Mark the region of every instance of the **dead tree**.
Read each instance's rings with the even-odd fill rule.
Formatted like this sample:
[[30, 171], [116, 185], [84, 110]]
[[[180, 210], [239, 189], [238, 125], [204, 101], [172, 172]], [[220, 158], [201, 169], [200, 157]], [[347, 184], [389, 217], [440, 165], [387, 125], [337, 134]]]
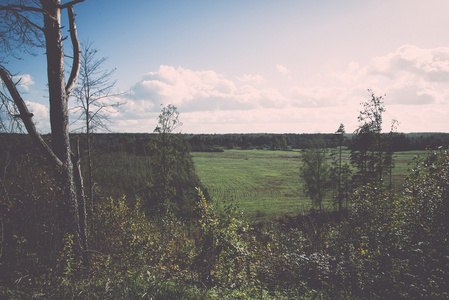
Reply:
[[94, 48], [92, 42], [85, 42], [81, 44], [81, 64], [78, 82], [76, 87], [73, 92], [72, 96], [76, 101], [76, 105], [73, 109], [74, 113], [78, 114], [78, 118], [74, 121], [81, 125], [76, 131], [82, 131], [85, 138], [86, 148], [84, 150], [86, 155], [87, 163], [86, 183], [85, 188], [86, 195], [89, 200], [90, 211], [94, 212], [93, 181], [92, 150], [93, 146], [93, 134], [97, 131], [109, 131], [108, 127], [110, 110], [115, 109], [126, 103], [121, 101], [111, 102], [110, 99], [122, 96], [124, 92], [113, 92], [116, 81], [111, 79], [116, 69], [109, 70], [104, 68], [107, 57], [97, 58], [98, 50]]
[[[9, 71], [2, 65], [0, 65], [0, 78], [9, 95], [2, 93], [2, 101], [8, 101], [7, 96], [20, 113], [16, 116], [21, 119], [28, 133], [39, 151], [43, 153], [54, 166], [54, 175], [61, 188], [62, 207], [59, 207], [60, 212], [59, 225], [62, 232], [74, 235], [82, 252], [85, 263], [87, 263], [86, 209], [82, 181], [80, 174], [78, 159], [71, 151], [69, 132], [68, 99], [75, 87], [80, 67], [80, 47], [76, 29], [75, 16], [73, 6], [85, 0], [76, 0], [61, 4], [61, 0], [17, 0], [0, 6], [0, 49], [10, 57], [0, 57], [0, 63], [4, 62], [11, 57], [15, 57], [17, 52], [22, 49], [30, 49], [36, 46], [45, 47], [46, 54], [50, 113], [51, 135], [51, 146], [47, 145], [38, 132], [33, 121], [33, 117], [18, 91]], [[67, 81], [65, 79], [63, 42], [64, 38], [61, 31], [61, 14], [64, 10], [68, 13], [70, 38], [73, 49], [73, 61], [70, 75]]]

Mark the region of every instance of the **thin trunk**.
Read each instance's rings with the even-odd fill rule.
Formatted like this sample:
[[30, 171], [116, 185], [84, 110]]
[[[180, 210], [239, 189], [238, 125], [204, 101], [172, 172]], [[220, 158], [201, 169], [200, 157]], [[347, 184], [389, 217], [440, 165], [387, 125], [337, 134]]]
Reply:
[[76, 148], [75, 154], [72, 158], [74, 167], [74, 176], [76, 184], [76, 192], [78, 201], [77, 205], [77, 210], [79, 218], [79, 222], [80, 238], [81, 247], [84, 251], [82, 252], [83, 262], [86, 265], [88, 265], [88, 253], [86, 250], [88, 249], [87, 240], [87, 227], [86, 208], [86, 204], [84, 190], [83, 180], [81, 170], [80, 159], [79, 142], [79, 138], [77, 138], [76, 145], [75, 150]]
[[383, 173], [383, 154], [382, 139], [381, 134], [382, 133], [378, 132], [378, 146], [377, 144], [378, 150], [378, 161], [379, 167], [378, 165], [379, 170], [378, 171], [378, 175], [379, 183], [383, 182], [382, 181]]
[[338, 183], [337, 190], [338, 211], [341, 212], [343, 207], [343, 200], [342, 179], [342, 149], [344, 137], [344, 132], [345, 132], [343, 124], [340, 124], [340, 126], [336, 133], [336, 134], [338, 138], [338, 148], [339, 152], [338, 165], [338, 178], [337, 185]]
[[[88, 197], [90, 201], [91, 209], [92, 207], [91, 211], [93, 211], [93, 189], [92, 168], [92, 162], [91, 149], [92, 145], [91, 140], [91, 120], [89, 116], [90, 108], [90, 99], [86, 98], [85, 100], [86, 104], [85, 116], [86, 120], [86, 139], [87, 155], [88, 177], [87, 176], [88, 183], [88, 187], [87, 185], [88, 193]], [[87, 95], [89, 95], [90, 91], [89, 92], [88, 90]]]
[[92, 169], [93, 171], [92, 162], [92, 156], [91, 149], [92, 145], [91, 140], [92, 138], [89, 132], [87, 132], [87, 152], [88, 178], [88, 189], [89, 193], [88, 197], [90, 201], [90, 204], [93, 209], [94, 204], [93, 189], [93, 178]]
[[[86, 124], [86, 129], [87, 163], [88, 170], [87, 177], [87, 189], [88, 193], [87, 198], [89, 201], [89, 207], [88, 211], [90, 216], [94, 216], [96, 213], [96, 207], [94, 201], [93, 189], [92, 158], [91, 149], [92, 145], [91, 140], [91, 129], [89, 116], [90, 106], [89, 108], [90, 99], [86, 99], [86, 108], [85, 112]], [[91, 223], [90, 227], [93, 232], [95, 227], [94, 220], [96, 218], [91, 218]], [[97, 240], [94, 240], [95, 246], [97, 249]]]

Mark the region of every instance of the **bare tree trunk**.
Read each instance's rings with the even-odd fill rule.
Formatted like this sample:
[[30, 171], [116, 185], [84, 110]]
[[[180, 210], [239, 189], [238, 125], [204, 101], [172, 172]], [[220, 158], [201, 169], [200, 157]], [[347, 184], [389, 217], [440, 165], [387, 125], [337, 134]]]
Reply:
[[342, 192], [341, 185], [342, 161], [342, 139], [343, 135], [339, 136], [339, 144], [340, 142], [339, 149], [339, 160], [338, 179], [338, 211], [341, 212], [342, 210]]
[[61, 161], [63, 165], [58, 171], [57, 177], [60, 181], [63, 188], [63, 209], [64, 213], [61, 216], [60, 224], [64, 227], [62, 232], [75, 232], [81, 249], [84, 253], [87, 249], [86, 218], [86, 213], [83, 186], [79, 162], [79, 155], [75, 156], [77, 164], [76, 167], [77, 172], [74, 173], [70, 143], [68, 112], [68, 102], [69, 96], [73, 89], [79, 72], [79, 43], [76, 34], [76, 30], [73, 10], [72, 6], [67, 7], [69, 16], [71, 38], [74, 49], [74, 60], [71, 75], [67, 84], [65, 83], [64, 66], [64, 54], [62, 42], [61, 25], [61, 8], [59, 0], [41, 0], [44, 11], [44, 33], [46, 41], [47, 68], [49, 93], [52, 149], [54, 153]]
[[[46, 49], [48, 82], [50, 109], [51, 137], [51, 148], [47, 145], [38, 132], [32, 120], [33, 114], [29, 112], [28, 108], [18, 92], [9, 72], [0, 65], [0, 76], [11, 96], [20, 113], [17, 117], [21, 118], [29, 134], [41, 152], [48, 158], [55, 168], [54, 175], [61, 189], [61, 204], [58, 208], [60, 229], [62, 233], [75, 234], [80, 249], [83, 253], [87, 250], [86, 225], [86, 214], [82, 204], [84, 200], [82, 180], [78, 162], [76, 164], [78, 173], [74, 174], [74, 169], [70, 144], [68, 114], [68, 99], [75, 86], [78, 77], [80, 66], [80, 53], [73, 9], [73, 5], [85, 0], [73, 0], [61, 6], [60, 0], [39, 0], [42, 7], [29, 7], [18, 5], [19, 9], [42, 12], [44, 27], [33, 25], [44, 33]], [[74, 52], [72, 70], [67, 84], [65, 83], [64, 68], [64, 55], [61, 30], [61, 9], [67, 9], [70, 29], [70, 35]], [[9, 9], [6, 5], [3, 9]]]
[[46, 43], [47, 69], [50, 109], [51, 136], [52, 148], [53, 152], [62, 161], [62, 166], [57, 171], [55, 175], [57, 179], [60, 183], [63, 191], [63, 209], [64, 213], [61, 214], [60, 226], [63, 226], [63, 232], [77, 232], [79, 241], [79, 230], [76, 230], [79, 218], [76, 207], [78, 207], [73, 174], [73, 166], [71, 156], [68, 121], [68, 99], [65, 88], [64, 63], [64, 55], [62, 43], [62, 37], [60, 28], [61, 12], [59, 0], [42, 0], [41, 2], [46, 13], [44, 13], [44, 32]]
[[75, 147], [76, 151], [74, 156], [72, 156], [74, 169], [74, 177], [76, 185], [76, 194], [78, 202], [77, 205], [77, 210], [79, 218], [78, 222], [80, 239], [81, 247], [84, 250], [82, 255], [84, 264], [87, 265], [89, 260], [88, 259], [88, 253], [86, 250], [88, 249], [87, 240], [87, 230], [86, 197], [85, 197], [83, 180], [81, 171], [80, 158], [79, 142], [79, 138], [77, 138]]
[[94, 206], [95, 208], [93, 193], [93, 184], [92, 163], [92, 155], [91, 151], [92, 143], [91, 144], [92, 139], [91, 135], [90, 118], [89, 114], [90, 110], [89, 105], [90, 107], [90, 102], [87, 98], [86, 101], [86, 138], [87, 158], [88, 176], [87, 180], [88, 188], [88, 197], [90, 202], [89, 202], [91, 206], [91, 212], [94, 213], [95, 211]]

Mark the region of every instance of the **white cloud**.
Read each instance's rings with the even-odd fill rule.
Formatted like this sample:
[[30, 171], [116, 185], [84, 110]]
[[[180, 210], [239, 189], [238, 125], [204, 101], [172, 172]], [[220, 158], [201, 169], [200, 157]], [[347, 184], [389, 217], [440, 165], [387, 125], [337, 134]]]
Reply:
[[389, 103], [394, 104], [413, 105], [418, 104], [425, 105], [435, 103], [446, 103], [449, 96], [449, 91], [447, 87], [449, 80], [449, 48], [439, 47], [441, 48], [425, 49], [410, 45], [404, 45], [393, 52], [386, 55], [373, 58], [369, 64], [363, 67], [354, 62], [349, 65], [347, 71], [336, 75], [344, 84], [361, 87], [363, 85], [367, 88], [371, 88], [387, 94]]
[[23, 90], [28, 92], [30, 88], [30, 86], [34, 85], [35, 83], [30, 74], [25, 74], [21, 75], [13, 76], [13, 80], [16, 82], [18, 82], [18, 86], [23, 89]]
[[266, 82], [266, 81], [261, 75], [257, 74], [255, 75], [245, 74], [245, 75], [237, 77], [237, 79], [241, 82], [251, 84], [261, 84]]
[[30, 112], [33, 113], [33, 120], [36, 126], [41, 132], [45, 133], [50, 131], [49, 112], [48, 108], [44, 105], [39, 103], [27, 101], [25, 102]]
[[260, 88], [256, 86], [265, 80], [259, 75], [247, 75], [237, 78], [239, 82], [235, 82], [227, 78], [223, 75], [210, 70], [206, 71], [194, 71], [180, 67], [176, 68], [169, 66], [160, 66], [159, 70], [155, 72], [151, 72], [144, 76], [138, 83], [133, 86], [132, 91], [127, 109], [138, 115], [150, 112], [156, 112], [160, 111], [160, 105], [172, 104], [178, 107], [183, 112], [197, 111], [226, 110], [235, 110], [239, 109], [244, 110], [269, 106], [269, 107], [281, 105], [283, 97], [277, 90], [268, 87]]
[[367, 75], [381, 75], [392, 78], [399, 76], [403, 76], [406, 74], [422, 78], [429, 82], [447, 82], [449, 79], [449, 48], [442, 48], [424, 49], [411, 45], [404, 45], [394, 52], [382, 57], [374, 58], [371, 66], [367, 70]]
[[290, 73], [290, 69], [289, 71], [284, 65], [278, 64], [277, 63], [276, 68], [281, 74], [282, 74], [286, 76], [287, 75]]
[[169, 66], [160, 66], [159, 70], [155, 72], [151, 72], [144, 76], [132, 89], [133, 94], [129, 97], [133, 100], [144, 100], [153, 104], [151, 105], [147, 104], [146, 109], [153, 111], [158, 111], [160, 104], [164, 105], [171, 104], [178, 106], [184, 106], [190, 103], [195, 106], [200, 102], [208, 107], [217, 103], [226, 100], [236, 89], [232, 81], [224, 79], [222, 75], [218, 74], [213, 71], [193, 71], [180, 67], [176, 68]]

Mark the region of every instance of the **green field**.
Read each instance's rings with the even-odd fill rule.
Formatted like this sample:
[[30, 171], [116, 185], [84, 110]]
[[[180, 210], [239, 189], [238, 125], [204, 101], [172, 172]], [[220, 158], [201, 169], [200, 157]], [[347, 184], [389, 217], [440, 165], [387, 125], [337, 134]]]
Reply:
[[[311, 209], [311, 201], [304, 195], [299, 174], [301, 150], [287, 151], [241, 150], [227, 150], [223, 152], [193, 152], [192, 154], [198, 176], [210, 194], [215, 204], [220, 208], [225, 203], [233, 202], [250, 217], [275, 217], [287, 213], [295, 214]], [[401, 186], [404, 179], [408, 173], [409, 163], [415, 155], [425, 155], [424, 151], [411, 151], [394, 153], [395, 167], [392, 178], [395, 186]], [[323, 202], [326, 209], [332, 209], [330, 197]], [[343, 159], [349, 162], [349, 151], [344, 151]]]

